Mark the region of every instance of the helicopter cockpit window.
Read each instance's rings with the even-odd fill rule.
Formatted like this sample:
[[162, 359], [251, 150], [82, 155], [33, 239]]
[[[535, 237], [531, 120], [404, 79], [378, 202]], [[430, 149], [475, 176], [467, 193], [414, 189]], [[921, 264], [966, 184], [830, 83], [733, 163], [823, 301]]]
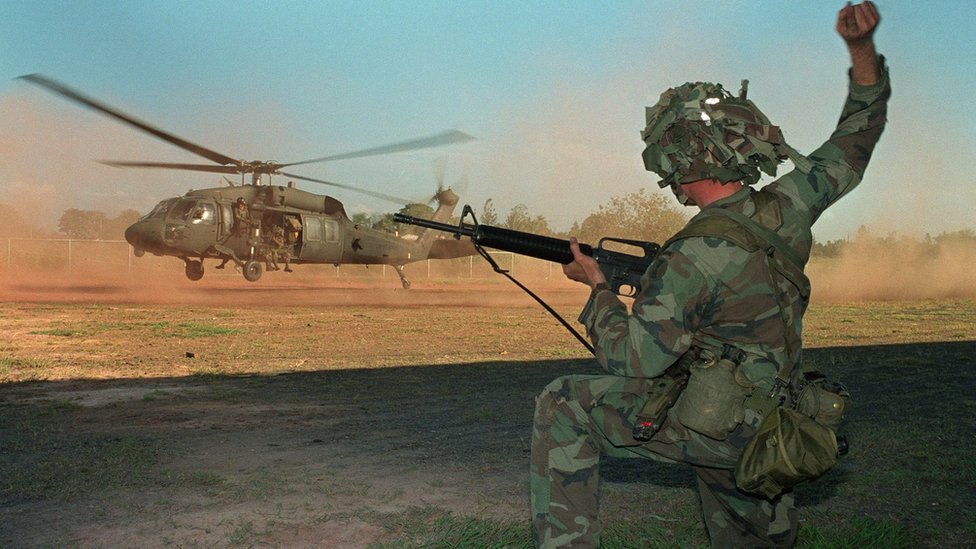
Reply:
[[213, 204], [208, 202], [202, 202], [197, 204], [196, 208], [193, 210], [191, 222], [194, 224], [198, 224], [213, 225], [215, 222], [215, 208]]
[[159, 218], [164, 218], [170, 209], [180, 198], [169, 198], [171, 199], [164, 200], [160, 202], [147, 214], [142, 219]]
[[190, 214], [194, 209], [197, 203], [195, 200], [182, 200], [173, 207], [172, 207], [168, 216], [168, 219], [185, 221], [188, 219]]

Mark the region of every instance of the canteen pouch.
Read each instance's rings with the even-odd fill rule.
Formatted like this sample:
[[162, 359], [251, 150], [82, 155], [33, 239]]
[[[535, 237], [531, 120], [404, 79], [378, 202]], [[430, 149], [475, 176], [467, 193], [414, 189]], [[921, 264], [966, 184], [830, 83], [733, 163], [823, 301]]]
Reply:
[[845, 413], [850, 409], [852, 402], [849, 392], [842, 384], [829, 380], [818, 371], [805, 372], [794, 398], [794, 406], [798, 412], [809, 417], [836, 432], [842, 423]]
[[736, 375], [738, 365], [729, 358], [718, 358], [704, 350], [702, 356], [690, 366], [690, 376], [687, 386], [676, 403], [676, 419], [687, 428], [714, 439], [723, 440], [743, 421], [745, 412], [744, 401], [752, 390], [751, 385], [747, 387], [740, 384], [739, 379], [743, 379]]
[[770, 500], [801, 482], [820, 476], [836, 464], [838, 453], [837, 437], [830, 428], [791, 408], [777, 407], [766, 416], [755, 435], [745, 447], [736, 464], [735, 477], [738, 488], [746, 492], [759, 494]]

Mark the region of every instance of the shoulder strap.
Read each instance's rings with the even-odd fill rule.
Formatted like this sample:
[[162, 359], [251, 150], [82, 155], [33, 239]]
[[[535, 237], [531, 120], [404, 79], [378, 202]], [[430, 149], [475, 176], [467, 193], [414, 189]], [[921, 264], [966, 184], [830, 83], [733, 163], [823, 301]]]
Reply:
[[[777, 257], [783, 259], [789, 264], [790, 268], [770, 268], [798, 287], [804, 286], [803, 282], [797, 279], [803, 278], [803, 262], [795, 251], [773, 230], [745, 215], [738, 212], [716, 207], [705, 209], [684, 228], [666, 242], [662, 249], [679, 240], [692, 237], [710, 237], [725, 240], [751, 253], [761, 250], [770, 258]], [[787, 383], [795, 367], [794, 349], [790, 342], [789, 331], [785, 314], [786, 305], [778, 299], [784, 323], [784, 334], [788, 359], [776, 376], [780, 383]], [[762, 192], [754, 194], [758, 212], [757, 216], [766, 220], [780, 222], [777, 209], [775, 214], [770, 215], [768, 207], [776, 198]]]

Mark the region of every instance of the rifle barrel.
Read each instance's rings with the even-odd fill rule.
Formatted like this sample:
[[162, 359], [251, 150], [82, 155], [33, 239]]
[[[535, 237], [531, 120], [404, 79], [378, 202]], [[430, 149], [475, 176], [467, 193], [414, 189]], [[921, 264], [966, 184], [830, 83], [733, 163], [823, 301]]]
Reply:
[[[571, 263], [573, 259], [569, 241], [495, 226], [460, 224], [455, 226], [396, 213], [392, 216], [395, 222], [410, 224], [451, 233], [458, 239], [461, 235], [470, 237], [475, 244], [482, 246], [565, 264]], [[586, 255], [593, 256], [592, 246], [580, 243], [580, 250]]]

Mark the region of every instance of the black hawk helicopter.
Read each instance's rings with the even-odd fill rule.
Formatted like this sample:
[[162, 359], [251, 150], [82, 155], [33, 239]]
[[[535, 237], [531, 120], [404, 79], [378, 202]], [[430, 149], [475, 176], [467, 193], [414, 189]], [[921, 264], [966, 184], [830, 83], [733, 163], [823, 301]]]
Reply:
[[[291, 166], [385, 154], [447, 145], [472, 140], [470, 135], [454, 130], [426, 137], [358, 151], [289, 163], [238, 160], [170, 134], [82, 94], [58, 82], [37, 73], [19, 78], [100, 112], [213, 162], [208, 164], [126, 161], [103, 161], [107, 165], [117, 167], [160, 168], [241, 175], [241, 185], [195, 190], [161, 201], [147, 214], [126, 229], [125, 238], [138, 258], [148, 252], [158, 256], [172, 256], [183, 259], [186, 277], [195, 281], [203, 278], [205, 259], [221, 260], [219, 268], [231, 261], [240, 268], [246, 281], [258, 281], [265, 265], [276, 256], [286, 256], [293, 264], [345, 264], [390, 265], [397, 271], [404, 289], [411, 286], [402, 268], [408, 263], [430, 259], [448, 259], [476, 254], [470, 242], [438, 237], [433, 230], [424, 230], [413, 240], [353, 222], [346, 213], [342, 203], [332, 197], [299, 190], [291, 180], [284, 186], [270, 185], [270, 177], [275, 175], [347, 189], [403, 205], [412, 201], [368, 190], [281, 171]], [[449, 220], [459, 199], [453, 191], [440, 184], [432, 200], [438, 203], [432, 219], [443, 222]], [[244, 182], [246, 174], [252, 174], [251, 184]], [[247, 213], [234, 215], [237, 208]]]

